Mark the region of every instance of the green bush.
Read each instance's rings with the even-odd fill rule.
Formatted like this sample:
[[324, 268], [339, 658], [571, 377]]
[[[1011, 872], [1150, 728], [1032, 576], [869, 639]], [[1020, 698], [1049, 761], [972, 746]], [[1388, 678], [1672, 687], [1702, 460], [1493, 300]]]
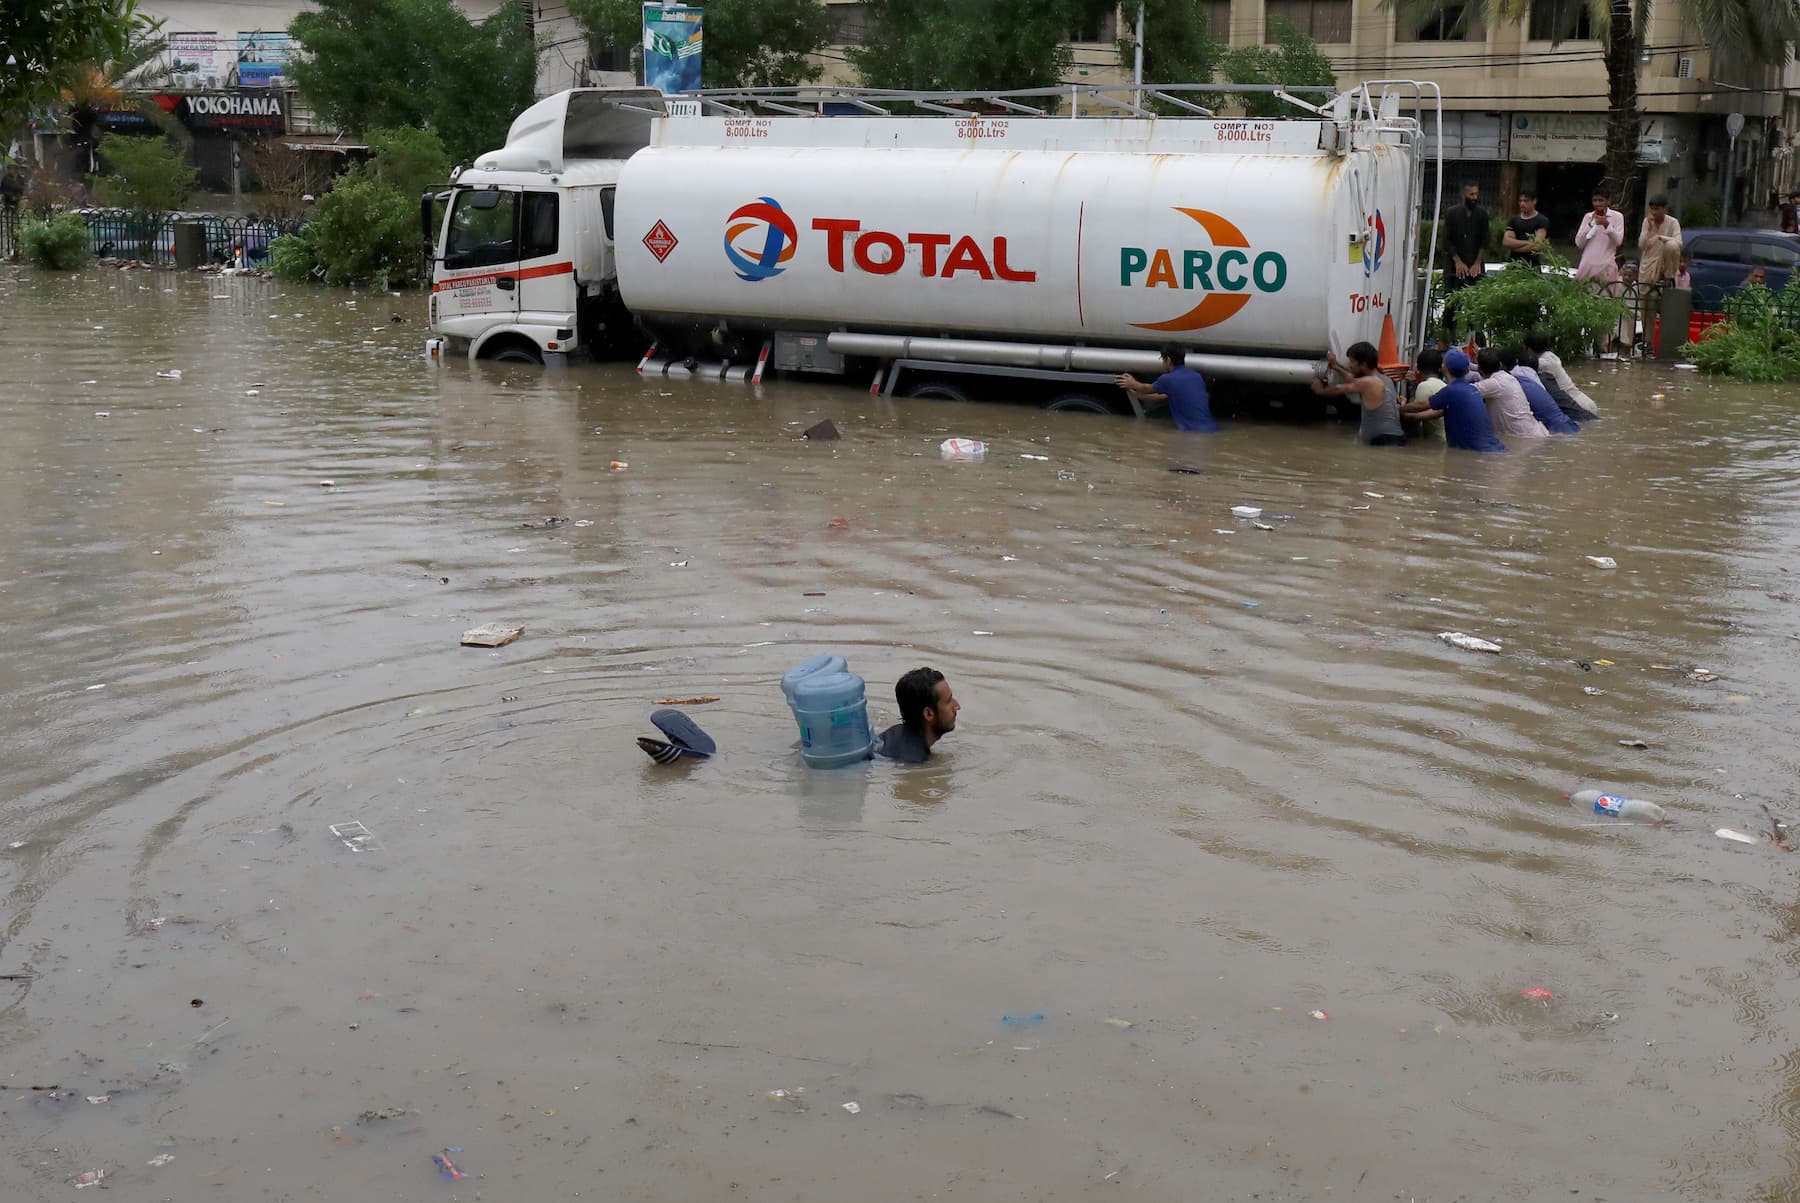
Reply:
[[1600, 337], [1617, 326], [1629, 308], [1623, 299], [1595, 293], [1588, 283], [1566, 274], [1566, 265], [1549, 253], [1543, 257], [1552, 270], [1542, 271], [1520, 264], [1489, 275], [1455, 294], [1457, 324], [1483, 332], [1491, 346], [1517, 345], [1532, 330], [1544, 330], [1558, 354], [1564, 357], [1583, 357]]
[[1800, 274], [1795, 275], [1779, 298], [1764, 286], [1749, 286], [1727, 298], [1725, 305], [1726, 318], [1706, 329], [1698, 341], [1685, 344], [1681, 350], [1703, 371], [1756, 381], [1779, 381], [1800, 378], [1800, 334], [1789, 328], [1783, 314], [1800, 314]]
[[90, 238], [87, 225], [80, 215], [66, 212], [41, 218], [26, 220], [21, 227], [19, 236], [25, 260], [37, 267], [53, 270], [72, 270], [86, 264], [90, 257]]
[[321, 273], [314, 226], [307, 225], [294, 234], [278, 237], [270, 245], [270, 268], [280, 278], [296, 282], [310, 280]]
[[423, 265], [423, 253], [416, 200], [409, 199], [379, 180], [358, 175], [343, 177], [335, 188], [316, 203], [315, 216], [309, 231], [326, 282], [337, 286], [379, 281], [385, 288], [416, 283]]
[[104, 205], [148, 211], [166, 212], [182, 208], [195, 187], [197, 172], [165, 138], [107, 135], [99, 144], [99, 154], [114, 173], [96, 181], [94, 190], [97, 199]]

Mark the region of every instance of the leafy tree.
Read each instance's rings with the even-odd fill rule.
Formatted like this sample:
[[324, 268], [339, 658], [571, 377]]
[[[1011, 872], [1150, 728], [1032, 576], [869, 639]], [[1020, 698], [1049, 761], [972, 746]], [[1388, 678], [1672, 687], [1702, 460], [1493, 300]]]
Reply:
[[[706, 87], [790, 87], [818, 78], [821, 68], [809, 58], [831, 42], [835, 21], [829, 9], [819, 0], [706, 0], [702, 76]], [[567, 6], [595, 47], [640, 47], [642, 38], [642, 0], [568, 0]]]
[[197, 172], [186, 161], [184, 156], [167, 138], [107, 135], [99, 143], [99, 156], [112, 170], [113, 174], [99, 179], [95, 187], [96, 196], [104, 204], [146, 211], [163, 212], [180, 209], [194, 189]]
[[452, 156], [463, 160], [502, 145], [512, 118], [531, 103], [536, 76], [536, 50], [525, 0], [509, 0], [483, 23], [470, 23], [450, 0], [315, 0], [314, 8], [295, 17], [289, 31], [300, 47], [287, 71], [311, 104], [339, 127], [358, 132], [411, 125], [435, 130]]
[[[1225, 49], [1210, 35], [1206, 0], [1145, 0], [1145, 39], [1143, 62], [1143, 80], [1157, 83], [1212, 83]], [[1135, 27], [1136, 5], [1127, 2], [1120, 9], [1122, 28], [1117, 44], [1121, 66], [1129, 72], [1135, 65], [1136, 35]], [[1192, 102], [1211, 107], [1207, 94], [1190, 97]]]
[[434, 131], [403, 127], [392, 129], [368, 130], [364, 137], [375, 154], [373, 160], [362, 169], [403, 196], [416, 198], [427, 188], [444, 184], [448, 177], [451, 162], [443, 143]]
[[8, 0], [0, 17], [0, 129], [6, 129], [33, 109], [56, 103], [90, 65], [116, 59], [124, 54], [133, 31], [146, 22], [136, 10], [136, 0], [59, 0], [55, 3]]
[[341, 176], [332, 190], [316, 202], [312, 221], [296, 234], [276, 239], [271, 245], [272, 267], [283, 278], [298, 280], [316, 277], [338, 286], [381, 281], [385, 287], [416, 282], [423, 262], [417, 199], [425, 188], [444, 182], [451, 164], [441, 142], [433, 131], [408, 128], [370, 130], [366, 135], [375, 157]]
[[86, 150], [87, 171], [97, 169], [96, 155], [103, 116], [109, 110], [132, 107], [167, 135], [185, 144], [190, 141], [179, 123], [151, 101], [129, 101], [127, 93], [153, 89], [167, 83], [171, 74], [166, 56], [170, 45], [159, 22], [141, 21], [134, 26], [123, 50], [114, 58], [82, 66], [63, 95], [65, 123], [77, 143]]
[[[1276, 37], [1275, 46], [1245, 46], [1228, 52], [1222, 60], [1221, 73], [1226, 82], [1245, 84], [1271, 84], [1292, 87], [1313, 85], [1336, 86], [1336, 72], [1331, 60], [1319, 50], [1315, 42], [1285, 18], [1273, 18], [1269, 24]], [[1251, 117], [1275, 117], [1295, 114], [1294, 108], [1268, 92], [1246, 92], [1235, 95], [1235, 99]]]
[[[1640, 124], [1638, 70], [1654, 2], [1649, 0], [1565, 0], [1556, 11], [1561, 24], [1552, 31], [1559, 42], [1575, 36], [1584, 4], [1595, 36], [1602, 40], [1609, 102], [1603, 182], [1624, 209], [1628, 204], [1635, 178]], [[1697, 41], [1709, 48], [1715, 61], [1742, 67], [1783, 66], [1791, 59], [1793, 42], [1800, 39], [1800, 0], [1678, 0], [1685, 19], [1699, 29]], [[1481, 0], [1490, 26], [1531, 20], [1532, 0]], [[1407, 19], [1424, 19], [1443, 11], [1448, 0], [1381, 0], [1382, 7], [1395, 8]]]
[[1046, 0], [1002, 9], [987, 0], [866, 0], [867, 29], [863, 43], [846, 51], [865, 85], [882, 88], [932, 90], [1015, 89], [1056, 86], [1072, 69], [1072, 54], [1065, 40], [1080, 16], [1076, 0]]

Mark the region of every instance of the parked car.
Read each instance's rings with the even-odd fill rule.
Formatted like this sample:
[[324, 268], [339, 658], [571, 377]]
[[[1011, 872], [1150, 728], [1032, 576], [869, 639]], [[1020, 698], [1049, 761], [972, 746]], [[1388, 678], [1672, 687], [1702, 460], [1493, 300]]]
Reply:
[[1718, 312], [1727, 296], [1739, 290], [1752, 270], [1763, 267], [1768, 288], [1777, 293], [1783, 291], [1800, 257], [1800, 236], [1772, 230], [1706, 228], [1684, 230], [1684, 252], [1692, 259], [1691, 274], [1694, 310]]

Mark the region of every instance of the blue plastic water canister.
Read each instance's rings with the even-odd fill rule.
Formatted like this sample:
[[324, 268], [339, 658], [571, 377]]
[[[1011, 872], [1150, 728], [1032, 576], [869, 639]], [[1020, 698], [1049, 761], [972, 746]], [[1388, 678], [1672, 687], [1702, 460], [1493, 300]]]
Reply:
[[808, 765], [817, 768], [833, 768], [867, 759], [871, 753], [873, 741], [868, 715], [863, 678], [848, 672], [810, 674], [796, 685], [793, 697], [793, 714], [800, 728], [803, 757]]
[[781, 688], [791, 709], [794, 705], [795, 691], [800, 682], [807, 677], [822, 673], [839, 674], [847, 672], [847, 664], [844, 657], [834, 654], [827, 654], [810, 659], [788, 671], [781, 680]]

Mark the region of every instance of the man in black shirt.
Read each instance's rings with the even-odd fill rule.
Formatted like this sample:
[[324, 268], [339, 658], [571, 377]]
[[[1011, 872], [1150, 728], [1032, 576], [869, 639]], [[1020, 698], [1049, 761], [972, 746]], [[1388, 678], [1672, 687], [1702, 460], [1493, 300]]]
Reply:
[[1445, 217], [1446, 238], [1452, 261], [1452, 271], [1446, 278], [1446, 287], [1453, 291], [1480, 280], [1485, 269], [1484, 256], [1489, 233], [1490, 215], [1479, 205], [1479, 186], [1473, 182], [1466, 182], [1463, 187], [1462, 204], [1452, 207]]
[[903, 722], [884, 731], [878, 742], [877, 754], [904, 763], [923, 763], [930, 758], [932, 745], [945, 734], [954, 730], [960, 706], [943, 674], [929, 667], [921, 667], [904, 674], [896, 684], [895, 693]]
[[1539, 265], [1539, 257], [1547, 243], [1548, 219], [1538, 211], [1535, 193], [1521, 192], [1519, 199], [1519, 213], [1508, 221], [1502, 244], [1510, 251], [1509, 261], [1535, 267]]

